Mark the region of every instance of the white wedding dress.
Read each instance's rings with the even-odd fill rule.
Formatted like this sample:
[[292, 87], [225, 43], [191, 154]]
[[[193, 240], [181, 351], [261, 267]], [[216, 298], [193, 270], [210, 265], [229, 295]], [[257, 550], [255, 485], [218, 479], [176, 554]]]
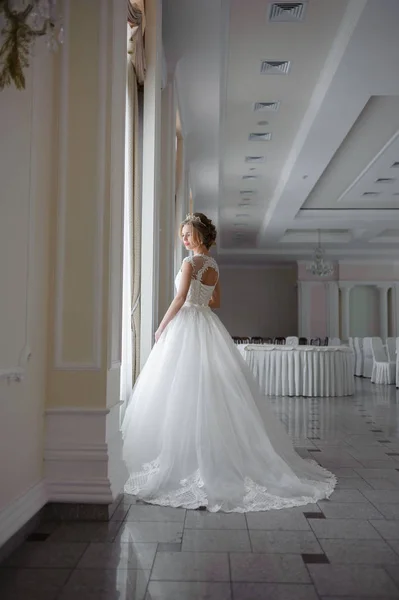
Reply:
[[[153, 349], [137, 381], [123, 422], [124, 456], [130, 475], [124, 490], [149, 503], [192, 509], [204, 506], [210, 511], [239, 512], [260, 511], [304, 505], [330, 496], [336, 483], [336, 477], [312, 461], [302, 459], [295, 451], [290, 439], [266, 398], [261, 393], [257, 383], [226, 329], [208, 306], [215, 286], [203, 285], [201, 278], [209, 267], [218, 273], [218, 266], [212, 257], [201, 255], [184, 259], [193, 265], [193, 277], [185, 304], [169, 324]], [[181, 271], [175, 280], [179, 285]]]

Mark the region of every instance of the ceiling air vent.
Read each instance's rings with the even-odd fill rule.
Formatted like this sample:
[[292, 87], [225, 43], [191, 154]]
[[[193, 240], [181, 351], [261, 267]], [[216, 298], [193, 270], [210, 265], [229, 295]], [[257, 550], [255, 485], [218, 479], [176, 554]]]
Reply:
[[279, 100], [275, 102], [255, 102], [254, 105], [254, 111], [256, 112], [277, 111], [279, 108], [280, 104]]
[[393, 183], [397, 180], [394, 178], [379, 178], [375, 180], [375, 183]]
[[261, 62], [261, 74], [270, 74], [285, 75], [289, 73], [291, 62], [289, 61], [283, 61], [265, 60]]
[[361, 195], [366, 196], [377, 196], [381, 193], [380, 192], [376, 192], [372, 191], [373, 192], [365, 192]]
[[245, 158], [245, 162], [248, 163], [263, 163], [264, 161], [264, 156], [246, 156]]
[[250, 133], [249, 136], [249, 141], [261, 142], [270, 141], [272, 137], [272, 136], [271, 132], [265, 132], [263, 133]]
[[305, 15], [307, 2], [278, 2], [276, 3], [271, 3], [269, 11], [269, 21], [274, 22], [298, 22], [303, 21]]

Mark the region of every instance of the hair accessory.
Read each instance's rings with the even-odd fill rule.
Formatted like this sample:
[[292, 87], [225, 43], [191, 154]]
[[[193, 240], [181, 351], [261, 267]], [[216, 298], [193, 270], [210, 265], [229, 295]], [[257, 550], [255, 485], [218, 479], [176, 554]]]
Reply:
[[203, 224], [199, 216], [190, 213], [186, 215], [185, 221], [194, 222], [195, 222], [199, 223], [203, 225]]

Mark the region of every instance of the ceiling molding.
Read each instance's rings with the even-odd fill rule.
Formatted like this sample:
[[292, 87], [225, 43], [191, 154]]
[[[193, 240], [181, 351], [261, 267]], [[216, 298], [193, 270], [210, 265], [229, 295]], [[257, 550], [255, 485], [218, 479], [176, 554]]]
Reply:
[[[367, 3], [367, 0], [349, 0], [340, 28], [328, 56], [318, 82], [314, 90], [308, 107], [281, 174], [278, 186], [270, 202], [260, 229], [259, 236], [262, 240], [274, 214], [276, 207], [279, 202], [289, 180], [299, 155], [303, 148], [310, 131], [316, 120], [321, 106], [332, 83], [360, 17]], [[299, 208], [305, 199], [302, 194], [298, 192], [297, 208]]]

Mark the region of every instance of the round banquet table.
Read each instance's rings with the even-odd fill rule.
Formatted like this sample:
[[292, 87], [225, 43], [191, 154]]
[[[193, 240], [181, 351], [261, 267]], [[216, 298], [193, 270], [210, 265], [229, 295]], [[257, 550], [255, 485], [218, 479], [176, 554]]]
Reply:
[[292, 396], [321, 397], [348, 396], [354, 394], [353, 350], [346, 346], [339, 346], [333, 347], [272, 345], [244, 344], [237, 347], [258, 381], [263, 393], [268, 396]]

